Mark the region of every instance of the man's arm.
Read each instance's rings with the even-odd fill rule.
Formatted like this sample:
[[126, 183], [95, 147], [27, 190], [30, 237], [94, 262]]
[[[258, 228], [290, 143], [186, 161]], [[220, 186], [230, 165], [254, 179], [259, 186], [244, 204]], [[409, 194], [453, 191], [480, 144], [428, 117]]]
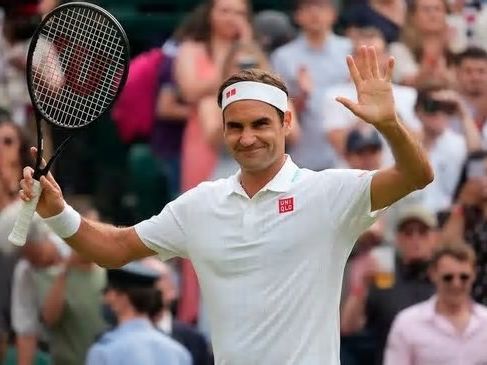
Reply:
[[347, 62], [351, 76], [356, 88], [358, 101], [357, 103], [342, 97], [336, 99], [361, 119], [373, 125], [387, 140], [395, 158], [395, 163], [393, 167], [381, 170], [374, 175], [371, 185], [371, 210], [374, 211], [388, 206], [415, 190], [422, 189], [433, 180], [433, 172], [425, 152], [414, 138], [400, 122], [396, 112], [392, 89], [391, 78], [394, 62], [393, 58], [389, 59], [385, 73], [381, 73], [374, 47], [362, 47], [356, 57], [348, 57]]
[[[72, 248], [92, 261], [103, 267], [119, 267], [131, 261], [156, 254], [155, 252], [147, 247], [141, 240], [137, 234], [134, 227], [124, 228], [120, 228], [110, 225], [92, 221], [81, 217], [81, 222], [76, 232], [72, 235], [68, 237], [62, 237]], [[65, 211], [65, 203], [61, 189], [50, 172], [49, 172], [47, 176], [42, 176], [40, 180], [42, 191], [36, 210], [41, 217], [46, 218], [51, 218], [57, 216]], [[23, 178], [20, 184], [22, 189], [19, 196], [25, 201], [31, 200], [33, 196], [32, 186], [33, 182], [33, 170], [29, 167], [24, 168]], [[35, 153], [36, 149], [32, 147], [32, 152]]]

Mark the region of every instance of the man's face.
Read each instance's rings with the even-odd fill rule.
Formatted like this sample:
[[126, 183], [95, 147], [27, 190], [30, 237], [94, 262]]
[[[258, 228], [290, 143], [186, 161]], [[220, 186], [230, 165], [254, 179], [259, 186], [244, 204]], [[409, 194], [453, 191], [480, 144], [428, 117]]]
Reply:
[[424, 261], [429, 260], [437, 241], [437, 232], [429, 227], [429, 226], [418, 220], [411, 219], [411, 220], [405, 222], [400, 225], [396, 234], [396, 239], [399, 252], [402, 259], [405, 263], [417, 261]]
[[223, 114], [224, 124], [224, 136], [225, 144], [234, 158], [239, 164], [244, 172], [259, 172], [267, 169], [280, 159], [284, 153], [285, 147], [285, 138], [290, 129], [291, 114], [287, 112], [282, 123], [276, 109], [272, 106], [264, 102], [251, 100], [242, 100], [233, 103], [226, 107]]
[[483, 95], [487, 96], [487, 60], [480, 59], [466, 58], [458, 65], [456, 71], [458, 83], [461, 92], [468, 97], [478, 97]]
[[437, 137], [441, 136], [445, 130], [448, 126], [448, 121], [449, 115], [445, 111], [441, 110], [433, 111], [426, 111], [421, 107], [416, 112], [417, 116], [421, 122], [425, 133], [432, 136]]
[[379, 169], [381, 165], [382, 159], [382, 149], [379, 147], [372, 146], [361, 149], [357, 151], [347, 153], [346, 157], [350, 168], [355, 169], [369, 170], [371, 171]]
[[439, 259], [435, 267], [432, 268], [430, 272], [431, 279], [436, 287], [438, 298], [443, 301], [452, 305], [458, 305], [460, 304], [470, 297], [470, 294], [475, 277], [475, 273], [473, 265], [467, 261], [461, 261], [449, 255], [445, 255]]
[[316, 3], [312, 2], [301, 5], [295, 12], [295, 20], [299, 27], [303, 29], [304, 32], [314, 33], [318, 33], [331, 30], [331, 29], [336, 17], [336, 13], [333, 5], [331, 2], [323, 1], [317, 1]]

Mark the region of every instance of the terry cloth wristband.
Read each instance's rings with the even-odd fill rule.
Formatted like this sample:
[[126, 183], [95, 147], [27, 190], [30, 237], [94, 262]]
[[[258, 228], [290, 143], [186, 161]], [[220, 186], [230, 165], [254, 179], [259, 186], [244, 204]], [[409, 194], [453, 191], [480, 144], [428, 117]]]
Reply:
[[233, 84], [225, 88], [222, 93], [222, 110], [232, 103], [241, 100], [254, 100], [261, 101], [274, 106], [283, 112], [288, 111], [288, 98], [285, 92], [277, 87], [265, 83], [249, 81], [241, 81]]
[[65, 202], [64, 208], [62, 212], [54, 216], [43, 219], [43, 220], [52, 230], [55, 233], [62, 238], [67, 238], [73, 236], [78, 230], [81, 223], [81, 217], [79, 213], [75, 211], [72, 207]]

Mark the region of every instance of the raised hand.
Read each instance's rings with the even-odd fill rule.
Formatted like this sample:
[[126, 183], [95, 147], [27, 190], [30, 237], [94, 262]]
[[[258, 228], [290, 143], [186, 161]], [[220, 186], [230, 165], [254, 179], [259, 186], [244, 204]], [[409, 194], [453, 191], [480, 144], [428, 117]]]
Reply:
[[394, 60], [391, 56], [388, 61], [384, 71], [381, 71], [376, 53], [374, 47], [366, 47], [364, 46], [360, 48], [357, 56], [347, 56], [347, 63], [351, 77], [356, 88], [357, 96], [357, 103], [343, 97], [338, 97], [335, 99], [353, 112], [356, 116], [380, 129], [390, 124], [397, 122], [391, 79], [394, 65]]
[[[61, 189], [50, 172], [47, 175], [40, 178], [40, 182], [42, 189], [41, 195], [36, 210], [41, 217], [45, 218], [59, 214], [64, 209], [64, 200]], [[33, 198], [33, 176], [34, 170], [30, 167], [25, 167], [23, 171], [23, 178], [20, 183], [21, 190], [20, 195], [21, 199], [27, 202]], [[31, 153], [35, 156], [37, 149], [31, 146]], [[43, 163], [45, 166], [45, 162], [43, 159]]]

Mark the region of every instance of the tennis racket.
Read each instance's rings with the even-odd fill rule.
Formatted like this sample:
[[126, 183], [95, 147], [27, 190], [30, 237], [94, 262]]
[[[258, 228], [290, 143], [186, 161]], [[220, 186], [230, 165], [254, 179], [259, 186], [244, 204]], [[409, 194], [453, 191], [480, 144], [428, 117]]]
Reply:
[[[34, 197], [31, 201], [23, 203], [22, 209], [9, 236], [9, 240], [16, 245], [21, 246], [25, 244], [31, 220], [36, 208], [41, 192], [40, 177], [47, 174], [52, 164], [72, 137], [75, 130], [85, 127], [96, 120], [109, 109], [122, 89], [127, 77], [129, 61], [129, 46], [127, 36], [118, 21], [107, 11], [95, 5], [82, 2], [73, 2], [58, 7], [45, 16], [35, 32], [29, 46], [26, 71], [28, 88], [35, 114], [37, 134], [37, 152], [34, 173]], [[46, 165], [42, 167], [43, 141], [41, 119], [61, 128], [71, 130], [66, 139], [60, 145]]]

